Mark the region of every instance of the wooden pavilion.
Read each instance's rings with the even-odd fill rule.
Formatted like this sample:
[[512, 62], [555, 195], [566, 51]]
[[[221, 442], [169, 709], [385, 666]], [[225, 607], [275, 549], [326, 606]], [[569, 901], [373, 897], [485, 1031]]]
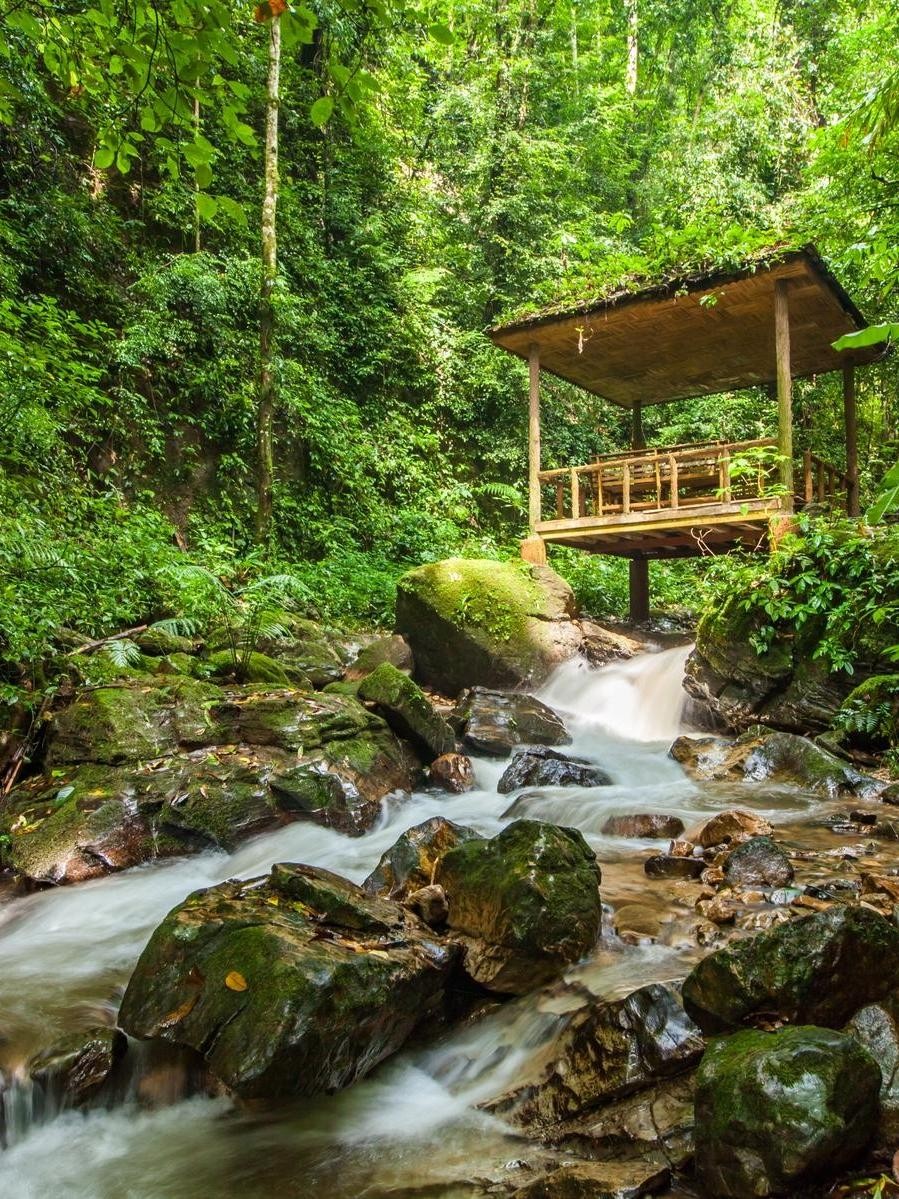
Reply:
[[[855, 382], [855, 367], [876, 360], [883, 352], [875, 347], [839, 352], [832, 348], [839, 336], [866, 327], [861, 313], [812, 246], [796, 250], [775, 250], [742, 268], [680, 278], [550, 314], [541, 314], [490, 330], [493, 343], [529, 362], [529, 539], [521, 544], [524, 558], [545, 562], [547, 542], [630, 558], [630, 617], [637, 622], [649, 616], [649, 560], [721, 552], [737, 546], [765, 548], [771, 524], [807, 505], [843, 503], [851, 516], [859, 512]], [[631, 447], [578, 466], [542, 470], [540, 446], [540, 370], [548, 371], [632, 413]], [[759, 386], [767, 386], [778, 408], [778, 437], [748, 442], [713, 442], [646, 448], [642, 428], [643, 407]], [[825, 462], [806, 451], [797, 470], [794, 465], [791, 381], [832, 371], [842, 373], [846, 448], [845, 469]]]

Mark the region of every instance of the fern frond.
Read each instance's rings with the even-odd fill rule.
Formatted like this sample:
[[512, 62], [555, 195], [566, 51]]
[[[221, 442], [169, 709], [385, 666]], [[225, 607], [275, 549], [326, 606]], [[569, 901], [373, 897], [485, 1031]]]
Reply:
[[178, 617], [174, 618], [165, 618], [154, 622], [149, 626], [149, 630], [155, 630], [175, 636], [191, 637], [197, 634], [202, 627], [200, 621], [189, 617]]
[[115, 667], [121, 669], [137, 663], [141, 658], [141, 652], [137, 644], [131, 638], [123, 638], [108, 642], [104, 646], [102, 652], [112, 663]]

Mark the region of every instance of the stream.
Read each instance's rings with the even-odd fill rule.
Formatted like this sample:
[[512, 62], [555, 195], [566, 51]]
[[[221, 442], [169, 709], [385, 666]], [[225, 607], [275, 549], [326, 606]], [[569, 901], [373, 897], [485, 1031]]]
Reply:
[[[470, 1195], [469, 1180], [496, 1176], [514, 1159], [537, 1161], [542, 1151], [476, 1107], [512, 1084], [529, 1058], [549, 1044], [564, 1014], [540, 992], [502, 1005], [405, 1051], [348, 1090], [334, 1097], [241, 1111], [223, 1097], [169, 1101], [178, 1085], [144, 1048], [133, 1055], [138, 1064], [114, 1107], [85, 1113], [46, 1111], [22, 1081], [6, 1091], [6, 1151], [0, 1154], [0, 1193], [23, 1199], [205, 1199], [320, 1196], [335, 1199], [426, 1194], [445, 1199]], [[378, 828], [356, 839], [310, 824], [296, 823], [247, 843], [230, 856], [217, 852], [142, 867], [92, 882], [8, 900], [0, 908], [0, 1071], [14, 1079], [28, 1055], [66, 1031], [114, 1021], [122, 991], [141, 949], [164, 914], [190, 892], [228, 878], [260, 875], [278, 860], [320, 864], [359, 883], [404, 829], [439, 814], [491, 836], [500, 830], [515, 796], [497, 794], [496, 784], [507, 762], [476, 758], [476, 790], [457, 796], [424, 791], [388, 807]], [[653, 943], [627, 943], [613, 934], [609, 920], [594, 955], [567, 972], [601, 996], [618, 997], [645, 983], [680, 978], [703, 952], [689, 932], [697, 917], [668, 881], [647, 882], [642, 862], [665, 843], [604, 836], [599, 830], [610, 816], [637, 812], [672, 813], [690, 829], [716, 810], [748, 805], [787, 832], [809, 821], [814, 800], [789, 787], [692, 783], [666, 752], [680, 729], [684, 697], [681, 681], [688, 649], [682, 646], [596, 669], [574, 661], [562, 666], [537, 695], [562, 715], [574, 739], [570, 751], [600, 764], [615, 782], [601, 788], [547, 788], [521, 803], [516, 813], [580, 828], [602, 862], [604, 906], [611, 911], [634, 902], [657, 912], [663, 932]]]

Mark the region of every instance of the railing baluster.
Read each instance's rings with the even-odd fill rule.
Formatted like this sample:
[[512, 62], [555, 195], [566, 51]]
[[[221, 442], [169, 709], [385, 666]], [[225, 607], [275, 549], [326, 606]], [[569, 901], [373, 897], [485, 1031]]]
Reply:
[[555, 503], [556, 519], [563, 519], [565, 514], [564, 511], [564, 485], [562, 481], [557, 481], [555, 485]]
[[723, 502], [730, 503], [732, 499], [732, 492], [730, 474], [730, 457], [729, 452], [725, 449], [721, 454], [719, 467], [720, 483], [720, 489]]
[[571, 512], [572, 518], [579, 518], [581, 514], [580, 509], [580, 488], [579, 477], [575, 468], [572, 468], [570, 473], [571, 495]]
[[669, 458], [671, 477], [670, 481], [671, 497], [671, 507], [676, 510], [679, 506], [679, 497], [678, 492], [679, 488], [678, 471], [678, 462], [676, 456], [672, 453]]
[[655, 464], [656, 507], [661, 509], [662, 505], [662, 498], [661, 470], [659, 461], [656, 457]]
[[602, 483], [602, 468], [600, 465], [596, 472], [596, 514], [601, 517], [604, 512], [604, 501]]
[[623, 465], [622, 484], [622, 513], [626, 515], [630, 513], [630, 492], [631, 476], [630, 465], [626, 463]]

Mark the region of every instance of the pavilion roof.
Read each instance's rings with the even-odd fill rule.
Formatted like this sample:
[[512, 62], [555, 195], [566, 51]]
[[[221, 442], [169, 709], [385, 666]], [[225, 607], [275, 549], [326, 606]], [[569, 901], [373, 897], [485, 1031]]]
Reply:
[[713, 394], [775, 382], [774, 282], [788, 279], [792, 376], [806, 377], [876, 360], [884, 351], [878, 346], [838, 353], [831, 344], [844, 334], [866, 327], [866, 320], [812, 245], [797, 249], [773, 249], [745, 266], [675, 277], [634, 290], [623, 290], [559, 311], [538, 314], [491, 329], [488, 334], [496, 345], [527, 360], [532, 343], [539, 347], [540, 367], [624, 408]]

